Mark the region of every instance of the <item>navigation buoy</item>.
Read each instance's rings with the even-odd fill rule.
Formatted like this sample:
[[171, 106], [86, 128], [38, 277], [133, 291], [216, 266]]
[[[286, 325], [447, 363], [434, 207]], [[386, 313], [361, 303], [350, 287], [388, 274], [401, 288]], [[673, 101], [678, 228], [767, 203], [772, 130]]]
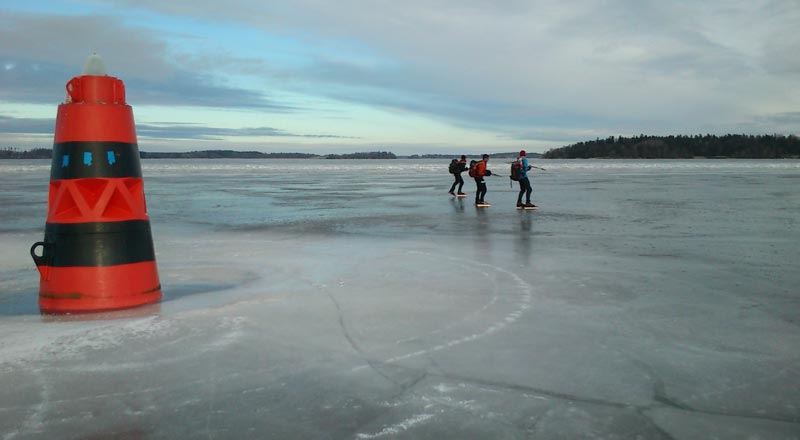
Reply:
[[149, 219], [147, 214], [142, 175], [132, 109], [126, 102], [124, 83], [119, 79], [107, 75], [101, 58], [93, 54], [88, 59], [80, 76], [72, 78], [66, 85], [66, 100], [58, 108], [55, 130], [49, 189], [48, 208], [44, 240], [31, 246], [31, 255], [40, 273], [39, 307], [42, 313], [64, 313], [105, 311], [132, 307], [159, 301], [162, 295], [157, 269]]

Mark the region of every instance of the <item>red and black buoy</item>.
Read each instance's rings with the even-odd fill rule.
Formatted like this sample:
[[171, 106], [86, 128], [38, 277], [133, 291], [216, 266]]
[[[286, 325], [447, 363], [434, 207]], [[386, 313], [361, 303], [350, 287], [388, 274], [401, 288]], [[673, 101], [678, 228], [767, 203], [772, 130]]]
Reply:
[[103, 311], [133, 307], [159, 301], [162, 295], [144, 192], [142, 175], [132, 109], [126, 102], [124, 83], [119, 79], [107, 75], [100, 56], [90, 55], [81, 76], [73, 78], [66, 84], [66, 101], [58, 106], [49, 189], [48, 209], [44, 240], [31, 246], [31, 254], [40, 273], [39, 307], [42, 313], [69, 313]]

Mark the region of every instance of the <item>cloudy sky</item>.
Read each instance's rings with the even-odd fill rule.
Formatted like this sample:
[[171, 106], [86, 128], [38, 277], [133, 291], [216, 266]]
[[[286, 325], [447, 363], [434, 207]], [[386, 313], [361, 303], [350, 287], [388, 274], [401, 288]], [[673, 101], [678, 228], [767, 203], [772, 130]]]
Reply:
[[64, 83], [79, 74], [89, 53], [102, 55], [109, 74], [125, 81], [128, 101], [134, 110], [141, 151], [180, 151], [215, 148], [246, 150], [336, 152], [387, 150], [400, 154], [426, 152], [463, 153], [510, 151], [521, 148], [540, 152], [579, 141], [608, 136], [650, 134], [800, 133], [800, 2], [796, 0], [608, 0], [586, 1], [544, 0], [406, 0], [402, 1], [312, 0], [114, 0], [36, 1], [0, 0], [0, 147], [51, 147], [56, 107], [64, 98]]

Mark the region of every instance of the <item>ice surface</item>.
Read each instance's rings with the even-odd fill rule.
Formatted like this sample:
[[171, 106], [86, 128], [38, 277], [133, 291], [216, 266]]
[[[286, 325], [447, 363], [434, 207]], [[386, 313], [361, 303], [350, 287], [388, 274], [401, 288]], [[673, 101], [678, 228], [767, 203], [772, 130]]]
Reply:
[[[490, 209], [476, 210], [469, 199], [450, 199], [448, 161], [244, 160], [144, 160], [142, 166], [164, 297], [161, 304], [121, 312], [65, 317], [39, 316], [37, 307], [38, 275], [27, 250], [44, 235], [49, 161], [0, 161], [0, 436], [4, 438], [200, 438], [429, 439], [577, 438], [622, 439], [800, 439], [800, 277], [796, 269], [800, 254], [800, 161], [541, 161], [548, 171], [533, 173], [535, 211], [515, 211], [516, 192], [502, 176], [488, 178]], [[490, 169], [507, 175], [508, 163], [491, 159]], [[464, 191], [473, 194], [475, 184], [467, 179]]]

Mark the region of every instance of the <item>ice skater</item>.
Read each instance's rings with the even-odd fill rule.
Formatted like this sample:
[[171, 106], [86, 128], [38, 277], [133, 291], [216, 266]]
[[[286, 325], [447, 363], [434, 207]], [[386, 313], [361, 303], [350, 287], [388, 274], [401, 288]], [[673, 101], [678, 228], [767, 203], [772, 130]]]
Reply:
[[486, 167], [490, 156], [487, 154], [483, 154], [482, 160], [477, 162], [472, 168], [469, 175], [474, 178], [477, 188], [476, 192], [475, 205], [477, 207], [487, 207], [492, 205], [487, 202], [484, 199], [487, 189], [484, 177], [492, 175], [492, 172]]
[[[465, 197], [467, 195], [462, 192], [464, 181], [461, 175], [462, 172], [467, 170], [467, 163], [465, 155], [461, 155], [460, 160], [456, 161], [454, 158], [453, 162], [454, 161], [451, 172], [454, 176], [455, 180], [450, 189], [449, 192], [450, 195], [461, 197]], [[458, 190], [457, 194], [454, 192], [458, 185]]]
[[[520, 162], [519, 173], [519, 186], [520, 188], [516, 205], [518, 209], [532, 209], [538, 207], [531, 203], [532, 186], [528, 177], [527, 173], [532, 167], [528, 162], [525, 150], [520, 150], [518, 161]], [[526, 203], [522, 204], [522, 198], [525, 194]]]

